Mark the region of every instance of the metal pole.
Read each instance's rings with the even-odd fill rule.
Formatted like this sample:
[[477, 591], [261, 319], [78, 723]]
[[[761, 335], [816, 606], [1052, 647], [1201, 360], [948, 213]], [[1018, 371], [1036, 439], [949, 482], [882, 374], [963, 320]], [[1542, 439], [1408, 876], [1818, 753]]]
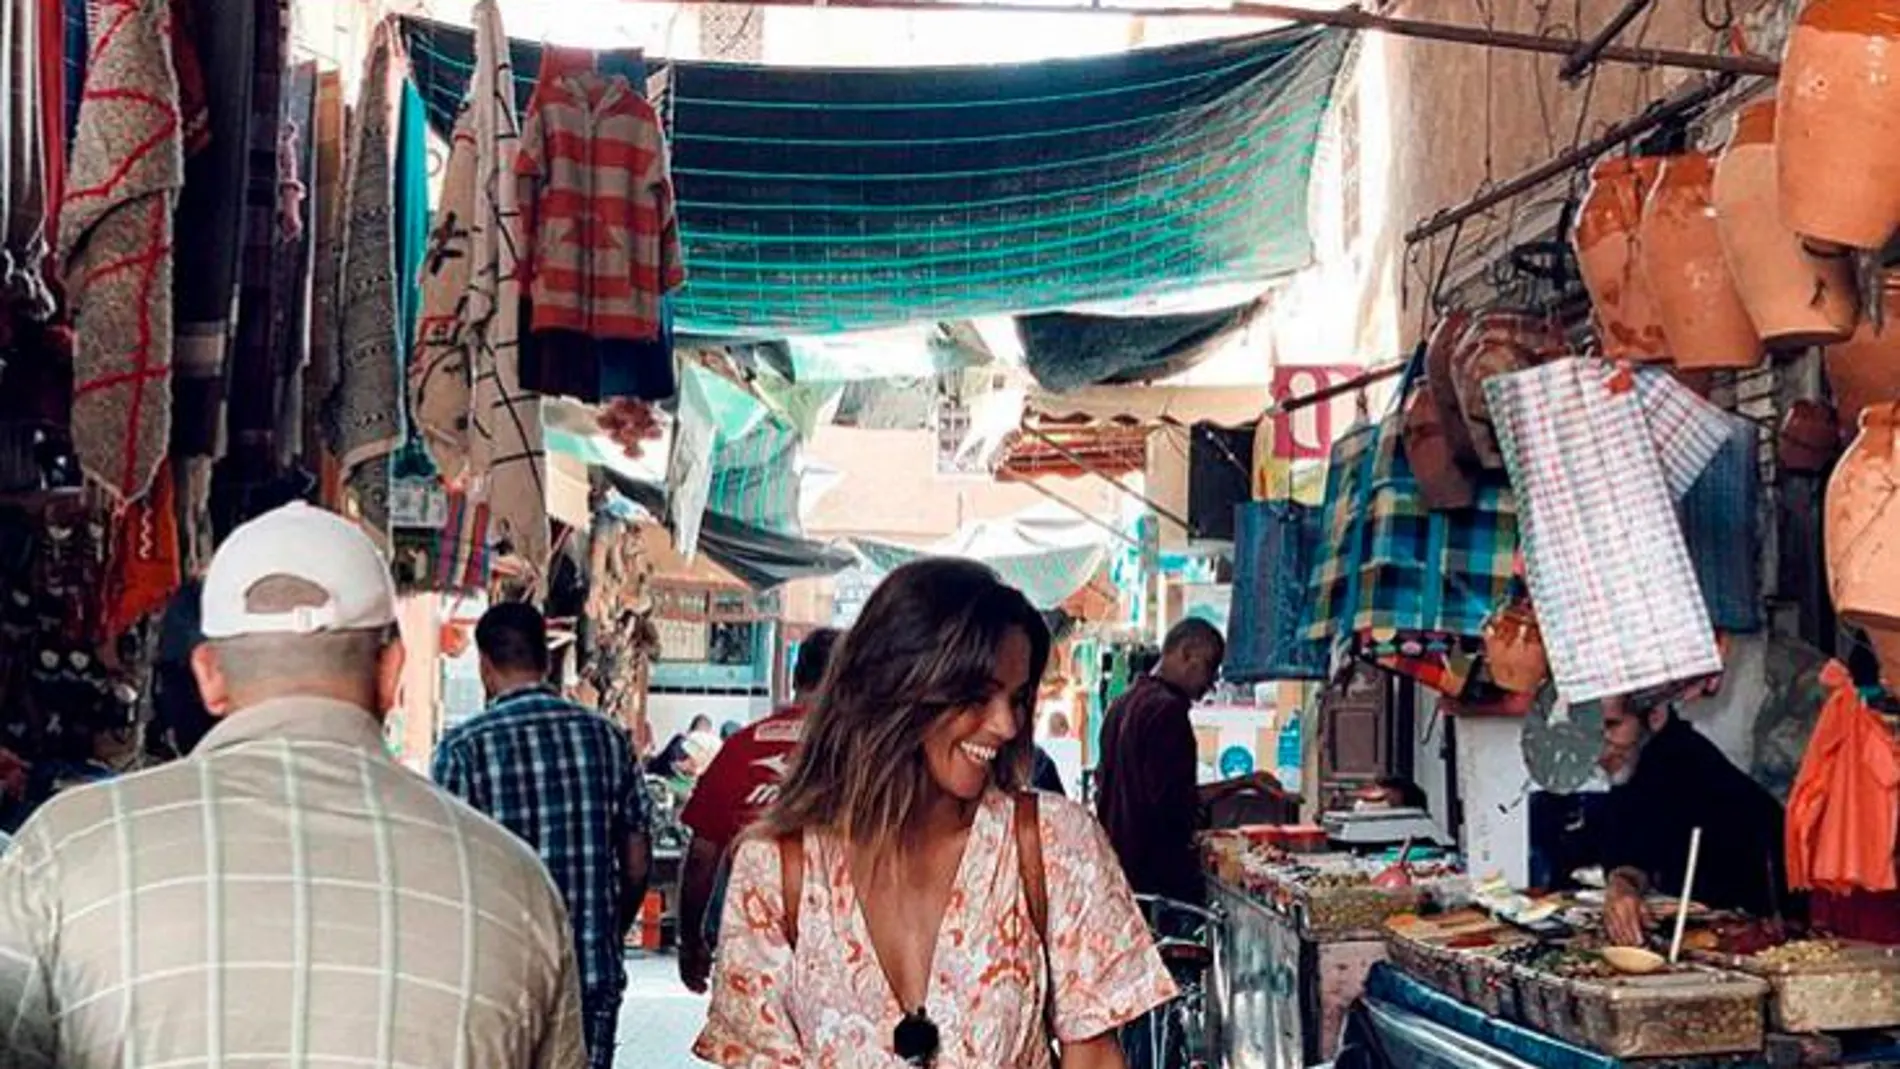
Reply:
[[1399, 374], [1408, 366], [1409, 360], [1401, 360], [1376, 367], [1353, 378], [1318, 389], [1309, 393], [1277, 402], [1268, 408], [1264, 414], [1268, 417], [1290, 413], [1328, 401], [1338, 396], [1360, 390], [1379, 381]]
[[1727, 91], [1735, 79], [1729, 76], [1719, 76], [1655, 103], [1641, 115], [1617, 124], [1597, 138], [1576, 147], [1458, 206], [1443, 210], [1410, 230], [1405, 237], [1406, 244], [1416, 244], [1567, 172], [1617, 146], [1702, 106]]
[[[1301, 25], [1322, 25], [1349, 30], [1565, 56], [1573, 54], [1585, 43], [1579, 39], [1484, 29], [1476, 26], [1387, 17], [1352, 8], [1328, 10], [1242, 0], [1220, 8], [1195, 8], [1186, 6], [1094, 4], [1086, 6], [1051, 6], [1016, 0], [751, 0], [695, 0], [699, 3], [743, 6], [933, 11], [1020, 12], [1042, 14], [1118, 14], [1141, 17], [1226, 17], [1281, 21]], [[1773, 77], [1780, 71], [1778, 62], [1761, 57], [1724, 55], [1669, 49], [1607, 45], [1600, 50], [1598, 60], [1650, 67], [1678, 68]]]
[[1187, 520], [1137, 491], [1118, 478], [1100, 471], [1087, 461], [1062, 445], [1037, 427], [1025, 425], [1021, 428], [1025, 433], [1040, 441], [1060, 456], [1076, 465], [1082, 470], [1101, 479], [1126, 496], [1141, 503], [1191, 535], [1196, 532]]
[[1586, 70], [1595, 63], [1598, 57], [1635, 18], [1652, 4], [1654, 0], [1626, 0], [1624, 7], [1614, 15], [1598, 33], [1576, 48], [1559, 68], [1559, 79], [1568, 82], [1574, 81]]

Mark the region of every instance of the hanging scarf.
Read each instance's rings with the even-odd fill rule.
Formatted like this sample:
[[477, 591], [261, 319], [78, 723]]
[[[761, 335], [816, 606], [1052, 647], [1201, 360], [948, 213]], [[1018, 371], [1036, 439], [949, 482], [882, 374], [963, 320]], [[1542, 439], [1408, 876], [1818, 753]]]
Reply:
[[[425, 272], [417, 352], [410, 378], [411, 403], [425, 441], [445, 478], [466, 485], [473, 505], [465, 514], [487, 516], [486, 535], [474, 524], [460, 532], [464, 540], [485, 537], [491, 550], [513, 554], [537, 577], [545, 574], [549, 542], [545, 497], [545, 461], [539, 397], [520, 388], [518, 358], [521, 292], [517, 260], [518, 193], [512, 177], [521, 128], [513, 104], [513, 75], [499, 12], [492, 0], [485, 0], [476, 7], [476, 64], [470, 92], [457, 119]], [[473, 547], [463, 546], [458, 556], [471, 557]]]
[[5, 130], [0, 132], [0, 194], [5, 196], [4, 248], [0, 248], [0, 291], [29, 318], [42, 321], [53, 314], [56, 306], [43, 274], [48, 248], [46, 215], [48, 147], [42, 140], [40, 0], [5, 0], [0, 8], [0, 83], [8, 86]]
[[[338, 324], [336, 287], [340, 266], [340, 224], [344, 153], [345, 105], [340, 71], [322, 71], [318, 77], [315, 118], [315, 188], [307, 215], [314, 224], [314, 261], [310, 316], [311, 327], [304, 381], [304, 458], [314, 467], [322, 467], [321, 459], [329, 450], [322, 414], [337, 381]], [[340, 503], [325, 495], [322, 501], [336, 508]]]
[[389, 548], [389, 459], [403, 438], [394, 254], [392, 165], [396, 87], [401, 65], [392, 22], [384, 21], [375, 32], [361, 88], [349, 154], [342, 221], [342, 255], [337, 286], [340, 307], [337, 377], [327, 421], [343, 484], [343, 513], [357, 520], [383, 550]]
[[72, 422], [75, 448], [85, 472], [119, 499], [136, 499], [148, 489], [170, 442], [172, 333], [172, 207], [184, 177], [177, 83], [170, 63], [166, 0], [105, 0], [95, 23], [77, 142], [74, 147], [60, 222], [61, 257], [78, 338]]

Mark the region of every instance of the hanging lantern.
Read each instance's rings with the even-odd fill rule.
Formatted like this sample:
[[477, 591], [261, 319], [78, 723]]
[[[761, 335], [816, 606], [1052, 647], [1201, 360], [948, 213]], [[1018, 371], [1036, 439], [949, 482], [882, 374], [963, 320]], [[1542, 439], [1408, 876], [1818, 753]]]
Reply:
[[1873, 316], [1865, 317], [1851, 338], [1826, 349], [1824, 365], [1839, 416], [1841, 435], [1850, 441], [1858, 431], [1860, 414], [1867, 406], [1883, 402], [1900, 401], [1900, 275], [1889, 275], [1884, 278], [1881, 297], [1882, 310], [1878, 327]]
[[1781, 108], [1776, 130], [1779, 196], [1783, 221], [1800, 233], [1825, 244], [1871, 250], [1882, 247], [1900, 224], [1900, 0], [1814, 0], [1804, 8], [1789, 39], [1780, 74]]
[[1900, 427], [1900, 403], [1873, 404], [1862, 413], [1860, 430], [1829, 482], [1825, 506], [1825, 545], [1830, 591], [1836, 612], [1846, 622], [1866, 629], [1880, 661], [1882, 680], [1900, 684], [1900, 456], [1895, 455], [1896, 432]]
[[1607, 359], [1655, 362], [1668, 360], [1660, 315], [1648, 283], [1642, 276], [1638, 253], [1638, 237], [1644, 203], [1657, 178], [1661, 162], [1654, 158], [1633, 157], [1606, 160], [1593, 167], [1591, 184], [1579, 208], [1571, 238], [1579, 263], [1580, 274], [1591, 298], [1603, 354]]
[[1760, 363], [1765, 352], [1745, 309], [1725, 260], [1712, 201], [1714, 161], [1705, 154], [1694, 153], [1667, 158], [1647, 201], [1640, 232], [1642, 272], [1651, 285], [1660, 311], [1669, 353], [1679, 367], [1689, 370], [1752, 368]]
[[1801, 236], [1782, 222], [1779, 206], [1774, 135], [1777, 102], [1769, 99], [1750, 104], [1740, 113], [1734, 133], [1717, 166], [1713, 188], [1717, 224], [1726, 261], [1748, 315], [1758, 335], [1771, 347], [1804, 348], [1843, 340], [1853, 334], [1858, 308], [1851, 260], [1845, 255], [1821, 255], [1804, 247]]

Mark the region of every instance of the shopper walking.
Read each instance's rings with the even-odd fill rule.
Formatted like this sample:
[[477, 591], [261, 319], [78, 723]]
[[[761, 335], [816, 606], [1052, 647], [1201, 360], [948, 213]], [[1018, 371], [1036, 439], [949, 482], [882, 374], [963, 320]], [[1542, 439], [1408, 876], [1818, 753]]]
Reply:
[[939, 1066], [943, 1069], [1050, 1066], [1053, 1038], [1065, 1069], [1123, 1064], [1115, 1033], [1120, 1026], [1171, 997], [1174, 991], [1106, 840], [1087, 812], [1065, 800], [1021, 791], [1031, 766], [1030, 714], [1049, 653], [1049, 634], [1030, 603], [982, 564], [930, 559], [897, 569], [875, 593], [844, 640], [778, 801], [735, 853], [708, 1022], [694, 1051], [717, 1065]]
[[548, 868], [567, 905], [579, 961], [587, 1048], [594, 1069], [612, 1069], [624, 979], [624, 944], [646, 892], [650, 859], [642, 781], [629, 734], [611, 719], [562, 697], [550, 684], [546, 623], [540, 612], [527, 604], [508, 603], [489, 608], [475, 629], [481, 677], [491, 703], [486, 710], [447, 732], [436, 749], [432, 773], [437, 782], [490, 816], [534, 848]]
[[211, 563], [202, 594], [204, 643], [192, 655], [199, 687], [218, 722], [186, 760], [61, 795], [35, 815], [0, 862], [0, 1066], [87, 1069], [152, 1066], [583, 1066], [576, 968], [559, 896], [537, 858], [507, 833], [390, 759], [380, 714], [393, 705], [403, 662], [388, 566], [361, 530], [332, 514], [295, 503], [234, 530]]
[[718, 913], [708, 914], [722, 905], [730, 846], [776, 798], [793, 752], [803, 734], [806, 717], [818, 698], [839, 632], [820, 628], [802, 639], [794, 669], [792, 702], [769, 717], [745, 727], [728, 738], [695, 787], [679, 820], [694, 833], [682, 867], [679, 885], [679, 965], [682, 984], [696, 993], [706, 993], [711, 968], [713, 939], [707, 929], [718, 925]]

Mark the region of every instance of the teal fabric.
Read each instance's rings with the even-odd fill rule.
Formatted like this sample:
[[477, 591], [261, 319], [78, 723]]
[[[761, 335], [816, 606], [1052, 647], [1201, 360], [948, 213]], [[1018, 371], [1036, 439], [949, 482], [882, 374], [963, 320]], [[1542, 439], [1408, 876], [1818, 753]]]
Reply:
[[[1021, 591], [1037, 609], [1046, 611], [1057, 607], [1092, 579], [1107, 559], [1107, 549], [1098, 545], [1046, 549], [1042, 551], [979, 559], [996, 571], [1005, 583]], [[872, 567], [886, 573], [911, 561], [935, 555], [930, 551], [867, 539], [853, 539], [861, 554]]]
[[[397, 283], [398, 351], [405, 368], [403, 382], [407, 381], [406, 367], [413, 354], [420, 312], [422, 268], [426, 257], [431, 214], [428, 184], [428, 132], [426, 108], [414, 84], [404, 81], [399, 106], [392, 201], [394, 248]], [[434, 465], [418, 435], [414, 420], [404, 419], [409, 436], [393, 461], [393, 472], [397, 477], [433, 474]]]

